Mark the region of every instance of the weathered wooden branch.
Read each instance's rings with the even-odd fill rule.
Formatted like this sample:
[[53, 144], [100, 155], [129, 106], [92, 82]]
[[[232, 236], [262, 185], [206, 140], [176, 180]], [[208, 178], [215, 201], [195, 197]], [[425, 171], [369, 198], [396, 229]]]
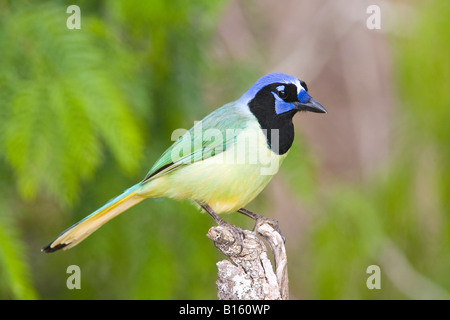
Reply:
[[[232, 225], [218, 226], [212, 227], [206, 235], [214, 242], [216, 247], [230, 260], [222, 260], [217, 263], [218, 271], [218, 278], [217, 282], [218, 292], [218, 298], [221, 300], [288, 300], [287, 256], [282, 235], [272, 227], [273, 226], [265, 221], [258, 221], [255, 226], [254, 231], [244, 230]], [[269, 245], [273, 254], [275, 265], [275, 273], [267, 254], [266, 247], [258, 235], [264, 239]], [[243, 241], [235, 241], [236, 231], [241, 234]]]

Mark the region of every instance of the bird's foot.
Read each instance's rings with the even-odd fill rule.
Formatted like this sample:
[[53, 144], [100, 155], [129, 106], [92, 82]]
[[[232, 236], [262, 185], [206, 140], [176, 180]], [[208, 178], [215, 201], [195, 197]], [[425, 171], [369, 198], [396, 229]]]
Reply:
[[[230, 224], [222, 219], [223, 222], [218, 225], [220, 226], [231, 232], [231, 237], [229, 237], [225, 239], [222, 239], [231, 244], [226, 246], [227, 247], [233, 247], [236, 249], [232, 250], [238, 254], [236, 255], [240, 255], [242, 253], [244, 246], [244, 238], [245, 236], [243, 231], [240, 227]], [[217, 248], [223, 250], [217, 246], [217, 242], [215, 242]]]
[[284, 243], [286, 242], [286, 239], [284, 235], [279, 226], [279, 224], [277, 220], [271, 218], [265, 217], [256, 213], [255, 213], [243, 208], [242, 208], [237, 211], [255, 220], [255, 229], [257, 229], [257, 226], [262, 225], [260, 224], [266, 223], [270, 225], [275, 230], [280, 234], [282, 238]]
[[231, 241], [232, 245], [236, 244], [236, 245], [240, 246], [239, 253], [241, 253], [244, 247], [244, 233], [242, 229], [234, 225], [230, 224], [224, 220], [219, 217], [212, 209], [212, 208], [205, 204], [200, 204], [199, 202], [199, 204], [215, 221], [218, 225], [225, 228], [231, 232], [233, 240], [232, 238], [227, 241]]

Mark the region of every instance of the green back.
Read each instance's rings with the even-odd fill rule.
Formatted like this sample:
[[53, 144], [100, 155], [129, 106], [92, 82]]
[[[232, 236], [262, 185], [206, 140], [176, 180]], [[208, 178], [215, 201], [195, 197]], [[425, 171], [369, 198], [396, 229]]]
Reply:
[[243, 106], [232, 102], [214, 111], [198, 122], [187, 132], [172, 144], [161, 156], [155, 163], [141, 183], [144, 183], [178, 168], [216, 155], [224, 151], [235, 143], [237, 137], [241, 131], [245, 129], [250, 121], [257, 121], [255, 117]]

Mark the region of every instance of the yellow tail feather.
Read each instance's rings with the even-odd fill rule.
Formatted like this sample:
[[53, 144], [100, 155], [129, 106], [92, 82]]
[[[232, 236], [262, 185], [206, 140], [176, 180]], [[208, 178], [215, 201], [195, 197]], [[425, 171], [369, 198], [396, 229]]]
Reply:
[[137, 195], [135, 191], [130, 188], [121, 195], [107, 203], [107, 204], [68, 229], [61, 234], [52, 242], [43, 248], [42, 251], [48, 253], [61, 249], [65, 250], [75, 246], [99, 228], [104, 224], [124, 211], [145, 199], [144, 197]]

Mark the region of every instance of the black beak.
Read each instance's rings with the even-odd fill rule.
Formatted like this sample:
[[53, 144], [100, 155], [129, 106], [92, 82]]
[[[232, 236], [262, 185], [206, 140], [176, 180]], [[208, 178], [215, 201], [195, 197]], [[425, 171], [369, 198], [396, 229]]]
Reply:
[[301, 103], [297, 101], [293, 103], [295, 104], [297, 110], [302, 111], [307, 111], [317, 113], [327, 113], [326, 109], [318, 102], [315, 99], [311, 98], [310, 99], [310, 100], [304, 103]]

